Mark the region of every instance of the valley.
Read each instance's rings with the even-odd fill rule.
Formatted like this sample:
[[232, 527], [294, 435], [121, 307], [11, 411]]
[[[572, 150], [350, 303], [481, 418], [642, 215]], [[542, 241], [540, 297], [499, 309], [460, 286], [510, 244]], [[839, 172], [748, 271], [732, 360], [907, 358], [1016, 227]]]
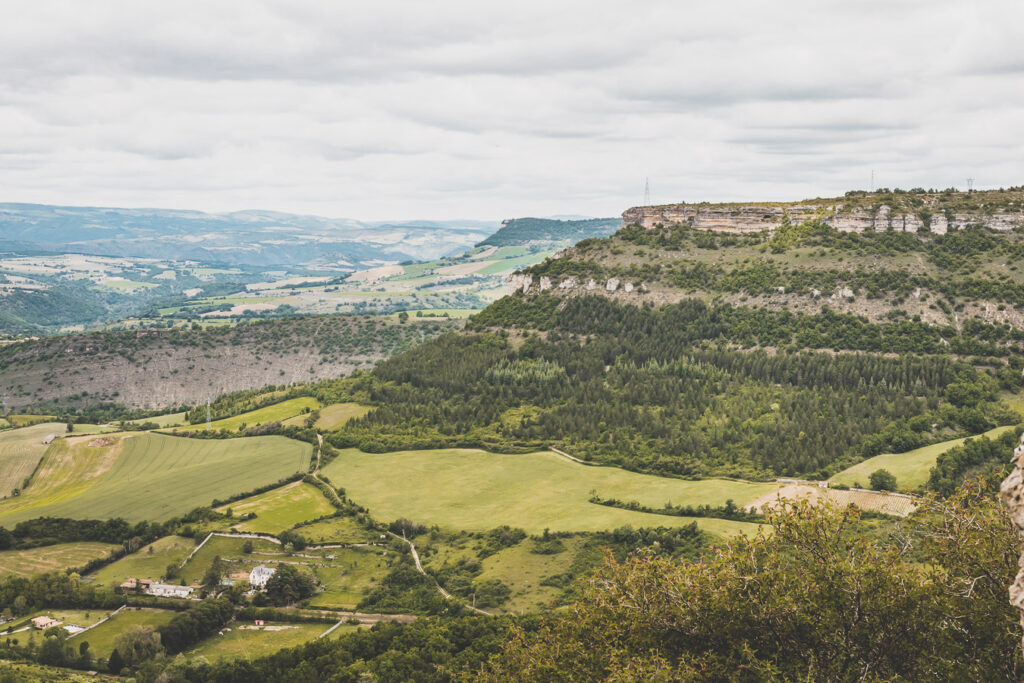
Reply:
[[[848, 233], [818, 215], [784, 211], [803, 222], [734, 232], [680, 213], [682, 223], [651, 223], [645, 206], [611, 236], [580, 231], [608, 229], [602, 222], [515, 220], [461, 254], [424, 262], [378, 264], [338, 279], [309, 275], [249, 282], [242, 290], [157, 309], [131, 323], [145, 326], [26, 339], [0, 348], [0, 386], [7, 392], [0, 441], [0, 600], [12, 637], [39, 615], [92, 629], [67, 636], [68, 647], [88, 640], [91, 660], [116, 670], [127, 633], [158, 634], [163, 651], [188, 670], [269, 671], [282, 659], [372, 645], [394, 653], [391, 635], [425, 633], [451, 640], [450, 627], [489, 631], [466, 646], [488, 648], [515, 623], [530, 639], [595, 605], [595, 588], [655, 584], [670, 575], [714, 612], [714, 587], [741, 582], [751, 562], [779, 581], [757, 601], [803, 588], [806, 572], [835, 572], [821, 557], [850, 545], [890, 573], [871, 580], [945, 591], [938, 583], [922, 584], [921, 564], [955, 575], [959, 556], [934, 544], [977, 528], [964, 524], [937, 534], [933, 526], [962, 514], [995, 521], [978, 490], [1002, 474], [1023, 431], [1024, 322], [1015, 259], [1024, 247], [1019, 230], [968, 224], [940, 232], [887, 229]], [[274, 319], [242, 321], [244, 306], [290, 306]], [[157, 657], [125, 668], [160, 671]]]

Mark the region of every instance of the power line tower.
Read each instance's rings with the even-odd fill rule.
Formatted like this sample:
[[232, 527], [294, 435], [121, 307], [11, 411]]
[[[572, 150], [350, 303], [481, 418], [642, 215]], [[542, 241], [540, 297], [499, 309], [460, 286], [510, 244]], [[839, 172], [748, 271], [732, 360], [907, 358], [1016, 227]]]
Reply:
[[644, 201], [644, 206], [651, 206], [650, 190], [649, 183], [649, 178], [645, 178]]
[[973, 192], [973, 187], [975, 179], [971, 177], [972, 178], [967, 178], [968, 190], [968, 192]]

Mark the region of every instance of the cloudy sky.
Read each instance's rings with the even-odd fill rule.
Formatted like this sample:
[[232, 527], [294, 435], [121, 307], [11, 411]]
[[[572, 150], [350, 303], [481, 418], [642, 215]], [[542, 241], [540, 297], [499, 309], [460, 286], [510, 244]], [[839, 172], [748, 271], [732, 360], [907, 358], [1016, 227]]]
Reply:
[[790, 0], [644, 1], [389, 2], [307, 1], [0, 0], [0, 201], [232, 210], [258, 208], [364, 219], [477, 218], [563, 214], [614, 215], [642, 201], [645, 176], [654, 202], [802, 198], [868, 187], [873, 169], [878, 186], [964, 187], [969, 176], [981, 187], [1024, 184], [1024, 4], [1018, 0]]

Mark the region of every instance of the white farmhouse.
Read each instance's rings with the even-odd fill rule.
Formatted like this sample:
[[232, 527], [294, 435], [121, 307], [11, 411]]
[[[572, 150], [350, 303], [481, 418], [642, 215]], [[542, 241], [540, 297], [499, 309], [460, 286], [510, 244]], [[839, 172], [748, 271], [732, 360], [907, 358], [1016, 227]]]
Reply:
[[249, 583], [254, 588], [264, 588], [267, 582], [274, 574], [276, 570], [262, 565], [260, 565], [253, 568], [249, 575]]

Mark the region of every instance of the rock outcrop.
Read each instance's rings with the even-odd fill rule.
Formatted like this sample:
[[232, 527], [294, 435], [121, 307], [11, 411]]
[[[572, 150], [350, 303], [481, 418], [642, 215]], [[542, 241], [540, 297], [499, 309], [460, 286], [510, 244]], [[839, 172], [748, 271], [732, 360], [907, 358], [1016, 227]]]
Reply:
[[881, 205], [872, 209], [848, 206], [839, 201], [836, 202], [757, 205], [721, 204], [686, 204], [634, 207], [622, 213], [623, 227], [635, 224], [647, 229], [678, 224], [687, 225], [695, 229], [731, 233], [748, 233], [774, 230], [785, 223], [798, 224], [817, 219], [839, 231], [854, 232], [894, 230], [916, 232], [923, 228], [939, 234], [977, 224], [1000, 230], [1009, 230], [1024, 223], [1024, 209], [1017, 208], [988, 211], [947, 213], [939, 211], [928, 211], [927, 206], [916, 212], [899, 211], [887, 205]]
[[[1014, 468], [1010, 475], [1003, 481], [1000, 490], [1000, 498], [1009, 511], [1010, 518], [1019, 529], [1024, 530], [1024, 461], [1024, 435], [1022, 435], [1021, 442], [1015, 450], [1013, 460]], [[1021, 623], [1024, 628], [1024, 552], [1019, 561], [1020, 570], [1009, 590], [1010, 603], [1021, 612]]]

